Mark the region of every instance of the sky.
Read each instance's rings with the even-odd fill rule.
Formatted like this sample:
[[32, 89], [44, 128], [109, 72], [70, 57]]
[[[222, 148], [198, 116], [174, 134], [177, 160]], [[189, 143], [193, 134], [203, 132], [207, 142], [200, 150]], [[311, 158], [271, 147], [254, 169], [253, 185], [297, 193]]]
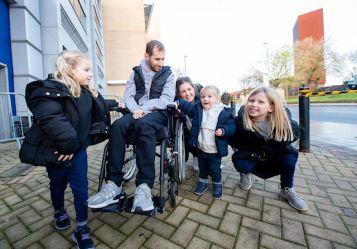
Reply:
[[[213, 84], [219, 87], [221, 91], [234, 91], [240, 89], [239, 79], [253, 67], [264, 70], [268, 55], [286, 45], [293, 46], [292, 30], [299, 15], [323, 8], [324, 12], [324, 21], [325, 39], [329, 39], [334, 49], [341, 55], [357, 50], [357, 24], [356, 20], [357, 0], [247, 0], [145, 0], [145, 2], [154, 2], [153, 16], [160, 18], [160, 26], [161, 40], [166, 48], [166, 65], [179, 69], [184, 72], [186, 63], [186, 73], [194, 82], [198, 82], [204, 85]], [[342, 77], [337, 77], [328, 76], [328, 85], [341, 84]]]

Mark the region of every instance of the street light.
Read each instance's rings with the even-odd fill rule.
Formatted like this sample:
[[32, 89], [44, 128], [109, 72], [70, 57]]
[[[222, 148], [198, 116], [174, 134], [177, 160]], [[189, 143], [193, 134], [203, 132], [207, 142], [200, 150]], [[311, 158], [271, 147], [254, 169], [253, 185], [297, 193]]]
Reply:
[[269, 63], [270, 65], [269, 58], [269, 49], [268, 44], [267, 42], [263, 42], [263, 43], [266, 47], [266, 61], [267, 71], [264, 78], [266, 79], [264, 80], [263, 80], [268, 87], [269, 84], [269, 80], [270, 68]]
[[269, 65], [270, 64], [269, 61], [269, 50], [268, 43], [267, 42], [263, 42], [263, 43], [266, 47], [266, 57], [267, 69], [268, 73], [267, 71], [268, 74], [270, 72]]
[[186, 55], [184, 55], [184, 73], [186, 77], [187, 75], [187, 71], [186, 64], [186, 60], [188, 56]]

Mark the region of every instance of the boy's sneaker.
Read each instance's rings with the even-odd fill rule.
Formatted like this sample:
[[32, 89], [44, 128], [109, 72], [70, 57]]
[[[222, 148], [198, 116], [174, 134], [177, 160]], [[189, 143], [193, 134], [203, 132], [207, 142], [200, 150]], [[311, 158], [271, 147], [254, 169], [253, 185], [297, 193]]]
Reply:
[[91, 197], [87, 200], [88, 206], [88, 207], [93, 208], [102, 208], [107, 206], [113, 203], [117, 203], [119, 199], [114, 200], [115, 197], [122, 193], [122, 187], [118, 187], [114, 182], [110, 181], [109, 181], [104, 185], [103, 185], [100, 191], [93, 196]]
[[213, 183], [213, 195], [215, 199], [220, 199], [222, 198], [222, 194], [223, 188], [222, 183]]
[[145, 183], [143, 183], [136, 187], [133, 203], [132, 212], [139, 211], [150, 211], [154, 209], [153, 201], [152, 199], [151, 190], [149, 186]]
[[199, 195], [203, 195], [204, 193], [208, 188], [208, 183], [203, 182], [199, 181], [198, 182], [194, 191], [195, 194]]
[[193, 162], [192, 167], [194, 170], [199, 171], [198, 157], [193, 157]]
[[294, 189], [295, 188], [290, 188], [286, 187], [280, 191], [280, 197], [288, 201], [289, 204], [294, 208], [300, 211], [304, 211], [308, 210], [308, 207], [306, 202], [304, 199], [297, 195]]
[[250, 173], [246, 174], [240, 173], [240, 180], [239, 184], [240, 188], [244, 189], [245, 190], [249, 190], [252, 186], [252, 177]]
[[94, 249], [94, 244], [91, 238], [90, 237], [90, 229], [86, 226], [79, 226], [81, 227], [77, 227], [77, 228], [72, 235], [72, 241], [74, 241], [77, 245], [77, 249]]
[[58, 230], [64, 230], [70, 227], [71, 226], [71, 222], [69, 217], [65, 209], [62, 209], [62, 210], [55, 212], [54, 216], [55, 222], [55, 228]]

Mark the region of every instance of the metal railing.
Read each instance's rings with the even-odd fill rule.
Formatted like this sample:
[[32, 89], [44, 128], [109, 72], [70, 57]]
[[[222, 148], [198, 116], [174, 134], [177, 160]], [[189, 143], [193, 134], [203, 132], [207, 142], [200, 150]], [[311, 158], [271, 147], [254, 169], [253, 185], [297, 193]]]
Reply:
[[25, 134], [32, 125], [32, 115], [28, 108], [26, 104], [25, 98], [26, 97], [22, 94], [11, 92], [0, 92], [0, 109], [1, 113], [0, 124], [0, 143], [5, 142], [16, 141], [18, 148], [22, 147], [21, 146], [21, 142]]

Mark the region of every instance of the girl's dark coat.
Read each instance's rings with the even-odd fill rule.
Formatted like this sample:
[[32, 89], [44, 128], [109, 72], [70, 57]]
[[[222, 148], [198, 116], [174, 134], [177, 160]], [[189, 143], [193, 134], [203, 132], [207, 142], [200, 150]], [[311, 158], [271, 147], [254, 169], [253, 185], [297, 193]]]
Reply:
[[[20, 158], [22, 162], [42, 166], [70, 166], [70, 162], [59, 162], [57, 159], [60, 154], [69, 154], [76, 153], [78, 150], [86, 148], [89, 144], [95, 144], [105, 140], [108, 136], [110, 121], [110, 116], [108, 108], [103, 97], [99, 94], [97, 98], [92, 97], [92, 105], [91, 124], [89, 134], [89, 138], [85, 141], [78, 141], [77, 133], [79, 128], [79, 107], [67, 87], [63, 84], [52, 79], [48, 79], [31, 82], [26, 87], [26, 91], [25, 96], [27, 105], [33, 114], [33, 124], [30, 129], [26, 134], [23, 144], [20, 150]], [[53, 153], [57, 151], [57, 156]]]
[[281, 141], [281, 142], [271, 139], [266, 140], [262, 135], [255, 131], [251, 131], [244, 129], [243, 122], [243, 112], [241, 108], [238, 115], [235, 119], [236, 128], [236, 132], [234, 136], [230, 139], [230, 145], [236, 150], [235, 154], [235, 158], [249, 160], [255, 160], [260, 161], [268, 159], [280, 154], [289, 153], [298, 154], [297, 150], [290, 144], [299, 138], [300, 134], [300, 129], [298, 123], [290, 118], [290, 112], [287, 110], [291, 125], [293, 130], [294, 136], [294, 141]]

